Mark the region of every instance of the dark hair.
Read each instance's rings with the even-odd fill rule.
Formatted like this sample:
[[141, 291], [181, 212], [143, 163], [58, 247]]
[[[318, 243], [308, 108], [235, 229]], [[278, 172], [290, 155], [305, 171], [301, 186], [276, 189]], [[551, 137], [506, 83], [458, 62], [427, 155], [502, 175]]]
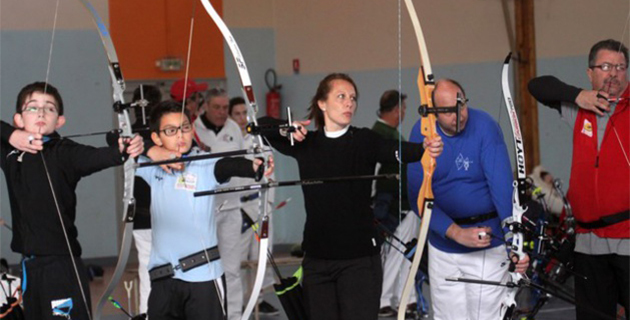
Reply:
[[29, 84], [22, 88], [18, 95], [16, 105], [16, 113], [22, 113], [22, 108], [27, 98], [33, 94], [33, 93], [38, 92], [50, 95], [56, 100], [57, 107], [57, 111], [60, 117], [64, 112], [63, 100], [58, 90], [53, 86], [45, 82], [35, 82], [30, 84]]
[[244, 98], [240, 97], [235, 97], [229, 100], [229, 104], [228, 115], [231, 115], [233, 110], [234, 106], [242, 104], [245, 104], [245, 102]]
[[315, 120], [315, 125], [318, 131], [324, 128], [325, 122], [323, 113], [319, 107], [317, 102], [326, 100], [329, 93], [331, 89], [331, 82], [335, 80], [343, 80], [349, 82], [353, 86], [356, 93], [356, 99], [358, 104], [359, 93], [356, 85], [350, 76], [346, 74], [342, 73], [333, 73], [328, 75], [323, 79], [319, 83], [316, 93], [311, 100], [310, 107], [309, 105], [307, 119]]
[[462, 93], [464, 97], [463, 98], [467, 97], [466, 96], [465, 90], [463, 88], [460, 83], [459, 83], [455, 80], [448, 78], [444, 78], [439, 81], [436, 81], [436, 85], [435, 85], [434, 89], [431, 94], [431, 98], [434, 103], [434, 107], [435, 105], [435, 90], [436, 92], [441, 82], [448, 82], [454, 85], [459, 88], [459, 89]]
[[[154, 106], [161, 102], [162, 98], [162, 94], [160, 90], [157, 86], [151, 85], [140, 85], [134, 90], [133, 95], [132, 101], [134, 102], [138, 101], [143, 98], [148, 101], [148, 105], [145, 108], [145, 114], [150, 115]], [[136, 119], [142, 119], [142, 107], [138, 107], [134, 108]]]
[[598, 42], [591, 48], [588, 59], [589, 67], [594, 66], [597, 55], [600, 50], [606, 50], [623, 53], [625, 60], [626, 66], [628, 66], [629, 57], [628, 56], [628, 49], [620, 42], [616, 40], [612, 39], [603, 40]]
[[382, 95], [380, 99], [379, 106], [379, 110], [377, 111], [377, 115], [382, 115], [380, 114], [386, 113], [392, 110], [402, 102], [406, 100], [407, 96], [406, 94], [401, 94], [396, 90], [386, 90]]
[[167, 100], [159, 103], [154, 107], [151, 113], [150, 120], [150, 130], [157, 133], [160, 129], [160, 123], [163, 116], [167, 114], [173, 113], [177, 113], [182, 114], [182, 110], [185, 117], [190, 121], [190, 116], [187, 109], [182, 109], [182, 103], [172, 100]]

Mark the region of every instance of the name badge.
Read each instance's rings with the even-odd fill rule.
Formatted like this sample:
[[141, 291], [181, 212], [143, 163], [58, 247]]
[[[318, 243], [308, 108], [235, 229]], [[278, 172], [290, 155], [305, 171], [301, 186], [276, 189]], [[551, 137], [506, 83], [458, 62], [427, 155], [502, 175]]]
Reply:
[[593, 137], [593, 127], [591, 122], [586, 119], [584, 119], [583, 127], [581, 131], [581, 133], [589, 137]]
[[179, 190], [194, 191], [196, 190], [197, 178], [197, 176], [193, 174], [189, 173], [185, 173], [183, 174], [178, 176], [177, 181], [176, 179], [175, 189]]

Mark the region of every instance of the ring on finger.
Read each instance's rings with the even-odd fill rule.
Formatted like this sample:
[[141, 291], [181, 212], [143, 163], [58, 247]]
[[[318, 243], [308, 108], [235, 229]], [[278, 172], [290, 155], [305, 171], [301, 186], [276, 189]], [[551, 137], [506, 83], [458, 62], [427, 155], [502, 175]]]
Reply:
[[34, 136], [33, 135], [29, 135], [28, 138], [29, 144], [33, 144], [32, 143], [34, 139]]

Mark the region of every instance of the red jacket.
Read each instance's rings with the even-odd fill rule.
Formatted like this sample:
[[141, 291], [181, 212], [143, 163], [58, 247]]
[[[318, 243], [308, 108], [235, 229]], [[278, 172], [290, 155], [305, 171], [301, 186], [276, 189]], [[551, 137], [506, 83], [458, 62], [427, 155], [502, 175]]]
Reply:
[[[598, 133], [596, 114], [580, 108], [575, 122], [573, 138], [573, 153], [571, 175], [569, 189], [567, 196], [572, 205], [575, 218], [581, 222], [590, 222], [595, 221], [603, 217], [630, 209], [630, 165], [627, 157], [630, 157], [630, 125], [629, 88], [626, 88], [607, 124], [600, 150], [597, 150]], [[630, 219], [606, 227], [590, 230], [577, 227], [577, 233], [594, 232], [597, 236], [607, 238], [630, 238]]]

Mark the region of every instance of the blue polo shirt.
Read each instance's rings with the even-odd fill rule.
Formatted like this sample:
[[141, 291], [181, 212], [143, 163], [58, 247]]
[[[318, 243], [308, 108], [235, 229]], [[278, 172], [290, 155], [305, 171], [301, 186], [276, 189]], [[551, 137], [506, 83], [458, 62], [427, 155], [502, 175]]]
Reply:
[[[185, 163], [185, 171], [169, 174], [162, 170], [159, 166], [140, 168], [136, 171], [136, 175], [147, 181], [151, 189], [151, 207], [152, 241], [149, 269], [166, 264], [179, 265], [179, 259], [218, 245], [216, 225], [214, 220], [213, 203], [214, 196], [193, 197], [193, 192], [216, 189], [219, 185], [215, 178], [214, 170], [217, 159], [202, 160]], [[200, 282], [213, 280], [219, 278], [223, 273], [220, 259], [184, 272], [176, 269], [174, 278], [189, 282]], [[196, 147], [190, 152], [190, 156], [205, 154]], [[141, 158], [140, 162], [148, 162], [148, 158]]]

